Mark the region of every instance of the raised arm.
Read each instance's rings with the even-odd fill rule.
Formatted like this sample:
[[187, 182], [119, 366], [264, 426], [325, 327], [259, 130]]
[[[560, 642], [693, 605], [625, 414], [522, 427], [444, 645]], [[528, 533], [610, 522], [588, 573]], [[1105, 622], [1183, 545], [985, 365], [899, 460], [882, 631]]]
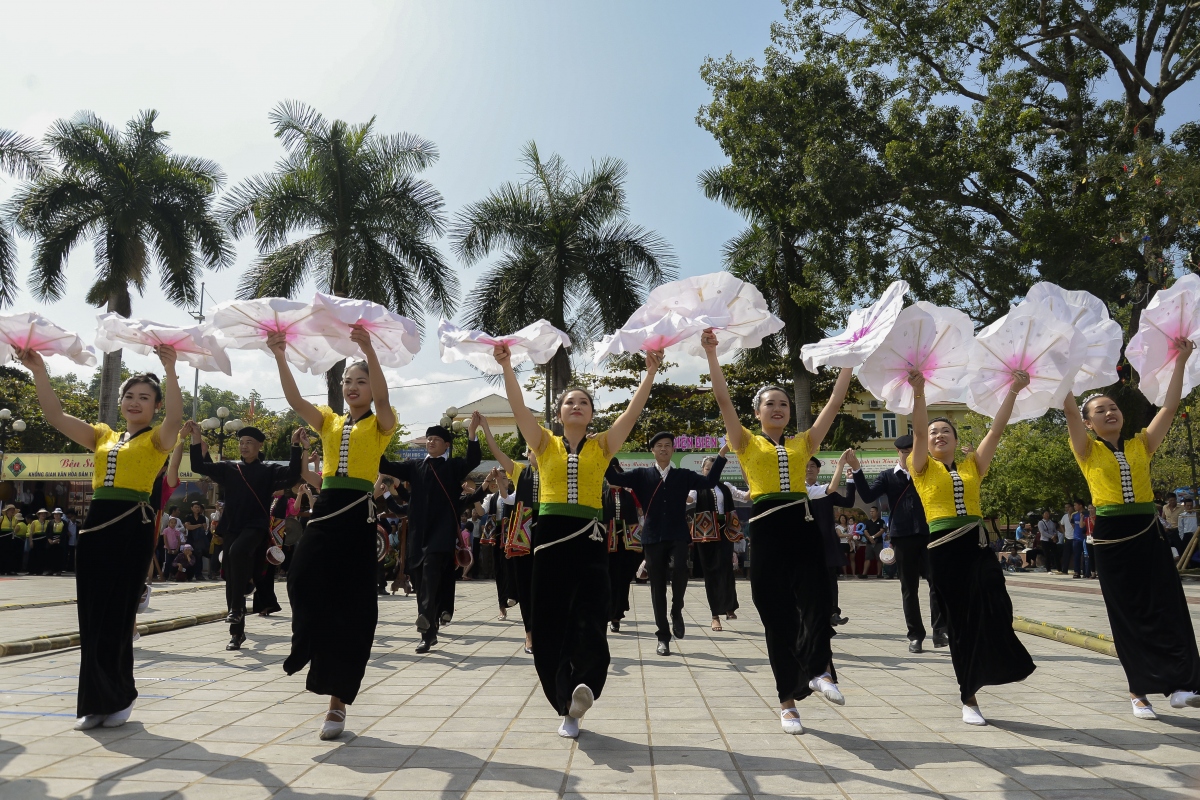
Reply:
[[736, 452], [741, 449], [743, 426], [731, 399], [723, 371], [716, 354], [718, 340], [710, 328], [702, 334], [701, 343], [708, 360], [713, 393], [726, 428], [726, 437], [729, 448]]
[[908, 382], [913, 389], [914, 405], [912, 416], [912, 421], [914, 433], [913, 440], [913, 449], [911, 455], [911, 469], [913, 474], [923, 474], [927, 465], [928, 453], [928, 437], [929, 421], [924, 392], [925, 384], [925, 379], [922, 373], [914, 368], [909, 371]]
[[201, 429], [197, 421], [191, 420], [183, 426], [183, 433], [190, 436], [190, 452], [191, 468], [194, 473], [206, 476], [218, 483], [222, 483], [225, 479], [227, 466], [225, 462], [215, 462], [205, 459], [206, 451], [205, 445], [201, 437]]
[[508, 475], [513, 476], [515, 465], [514, 460], [501, 450], [492, 433], [487, 418], [475, 410], [472, 414], [472, 423], [482, 428], [489, 449], [493, 456]]
[[616, 419], [608, 432], [608, 446], [611, 454], [615, 454], [620, 449], [633, 429], [647, 401], [653, 385], [655, 377], [663, 359], [663, 351], [657, 350], [646, 353], [646, 373], [624, 412]]
[[723, 455], [718, 455], [707, 474], [692, 473], [696, 475], [694, 481], [694, 488], [709, 490], [719, 486], [721, 474], [727, 463], [727, 458]]
[[1018, 370], [1013, 372], [1013, 382], [993, 420], [992, 424], [976, 450], [975, 454], [977, 466], [981, 475], [986, 472], [995, 453], [1011, 414], [1019, 392], [1029, 384], [1029, 375], [1024, 371]]
[[184, 449], [186, 429], [186, 422], [184, 428], [177, 437], [175, 445], [169, 458], [165, 477], [168, 486], [173, 489], [178, 486], [180, 482], [179, 471], [182, 459]]
[[177, 441], [183, 420], [183, 401], [176, 371], [177, 354], [175, 348], [169, 345], [159, 345], [154, 349], [164, 368], [163, 392], [164, 396], [164, 417], [158, 432], [160, 450], [165, 450]]
[[1162, 408], [1158, 411], [1146, 429], [1147, 448], [1151, 454], [1161, 445], [1172, 424], [1181, 400], [1183, 379], [1187, 361], [1194, 351], [1195, 345], [1189, 340], [1181, 338], [1175, 341], [1177, 352], [1174, 368]]
[[847, 367], [841, 369], [830, 398], [817, 417], [809, 431], [810, 445], [813, 452], [817, 451], [840, 409], [847, 394], [852, 376], [852, 369]]
[[848, 461], [848, 456], [854, 454], [853, 448], [849, 448], [842, 453], [835, 467], [834, 473], [831, 478], [827, 486], [827, 494], [835, 494], [841, 483], [844, 476], [844, 469]]
[[301, 394], [285, 356], [286, 350], [286, 337], [284, 333], [271, 333], [267, 340], [268, 347], [274, 353], [280, 378], [282, 390], [289, 405], [303, 421], [317, 431], [321, 430], [323, 419], [322, 415], [315, 405], [306, 400]]
[[92, 425], [64, 412], [61, 403], [52, 386], [41, 354], [31, 350], [23, 350], [16, 354], [22, 365], [33, 373], [38, 402], [43, 415], [47, 422], [64, 435], [89, 451], [94, 451], [96, 446], [96, 434]]
[[1092, 445], [1091, 439], [1088, 435], [1086, 426], [1083, 421], [1080, 408], [1073, 394], [1069, 391], [1064, 400], [1063, 406], [1072, 450], [1080, 459], [1085, 459], [1089, 456]]
[[387, 381], [378, 359], [370, 333], [358, 325], [353, 325], [350, 338], [364, 353], [367, 364], [378, 429], [384, 433], [394, 431], [397, 420], [391, 405]]
[[503, 368], [503, 378], [507, 397], [518, 428], [532, 450], [539, 454], [545, 445], [543, 430], [533, 413], [526, 407], [521, 387], [511, 364], [511, 354], [508, 346], [502, 344], [495, 347], [493, 353], [496, 360]]

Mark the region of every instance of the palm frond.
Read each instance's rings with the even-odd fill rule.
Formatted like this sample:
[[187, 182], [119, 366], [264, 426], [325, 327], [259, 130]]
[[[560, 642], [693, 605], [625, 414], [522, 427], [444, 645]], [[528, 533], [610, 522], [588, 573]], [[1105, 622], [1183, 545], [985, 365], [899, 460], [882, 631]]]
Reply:
[[282, 102], [269, 112], [268, 117], [275, 129], [275, 136], [280, 139], [286, 148], [291, 149], [301, 147], [311, 139], [326, 138], [330, 128], [324, 117], [313, 108], [299, 101], [288, 100]]
[[412, 172], [424, 170], [437, 161], [439, 154], [435, 144], [421, 137], [406, 133], [383, 135], [375, 137], [370, 146], [371, 154], [378, 166], [389, 171], [389, 176], [393, 179]]
[[269, 253], [260, 256], [242, 276], [236, 294], [239, 299], [251, 299], [261, 297], [292, 297], [312, 274], [317, 273], [328, 263], [331, 244], [330, 237], [325, 234], [316, 234], [282, 246]]
[[0, 170], [13, 175], [17, 178], [31, 180], [40, 176], [50, 165], [49, 156], [45, 149], [36, 141], [13, 131], [0, 129]]

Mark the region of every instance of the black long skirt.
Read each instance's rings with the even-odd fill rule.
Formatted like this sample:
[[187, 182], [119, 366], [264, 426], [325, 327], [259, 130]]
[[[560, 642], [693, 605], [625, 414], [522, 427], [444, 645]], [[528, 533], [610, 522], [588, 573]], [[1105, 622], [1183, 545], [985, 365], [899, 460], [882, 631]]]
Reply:
[[723, 536], [719, 540], [710, 542], [697, 542], [696, 547], [703, 570], [705, 588], [711, 616], [715, 618], [723, 614], [734, 613], [739, 607], [736, 592], [736, 586], [732, 563], [733, 543]]
[[524, 630], [528, 633], [531, 629], [532, 615], [532, 587], [533, 559], [532, 554], [517, 556], [508, 560], [507, 565], [521, 613]]
[[[77, 716], [114, 713], [129, 707], [138, 695], [134, 682], [132, 637], [138, 604], [144, 589], [154, 543], [154, 513], [147, 510], [145, 522], [142, 511], [135, 508], [129, 515], [109, 526], [79, 534], [77, 542], [76, 565], [77, 608], [80, 636], [80, 659]], [[133, 500], [93, 500], [83, 526], [84, 530], [102, 525], [136, 506]]]
[[631, 584], [644, 557], [643, 552], [626, 550], [623, 538], [619, 538], [616, 552], [608, 553], [608, 560], [610, 591], [610, 604], [609, 619], [613, 621], [622, 619], [630, 609], [630, 590]]
[[[333, 696], [350, 705], [357, 696], [369, 658], [378, 616], [375, 576], [377, 565], [375, 523], [367, 521], [369, 513], [368, 502], [364, 500], [330, 519], [310, 522], [295, 551], [286, 586], [292, 611], [292, 649], [283, 666], [289, 676], [309, 664], [306, 688], [313, 693]], [[323, 489], [313, 508], [313, 520], [324, 517], [361, 499], [365, 493], [350, 489]]]
[[580, 684], [587, 685], [598, 699], [604, 687], [610, 660], [606, 631], [610, 599], [607, 547], [602, 527], [567, 539], [589, 524], [587, 519], [563, 515], [540, 515], [533, 558], [532, 593], [533, 616], [531, 630], [535, 667], [545, 695], [559, 715], [566, 715], [570, 705], [572, 692]]
[[[952, 541], [928, 550], [930, 584], [936, 591], [946, 615], [949, 644], [955, 675], [960, 687], [960, 699], [965, 704], [980, 688], [1022, 681], [1036, 669], [1032, 659], [1012, 628], [1013, 607], [1006, 590], [1004, 573], [991, 547], [981, 547], [979, 530], [972, 530]], [[931, 539], [936, 540], [940, 534], [932, 534]]]
[[[831, 624], [833, 601], [825, 564], [824, 542], [816, 520], [805, 520], [805, 505], [796, 505], [750, 522], [749, 535], [751, 542], [750, 575], [752, 598], [764, 627], [769, 659], [780, 701], [801, 700], [810, 695], [809, 680], [829, 671], [834, 682], [838, 680], [832, 665], [831, 639], [836, 634]], [[752, 510], [755, 517], [789, 502], [786, 498], [756, 502]]]
[[1093, 536], [1098, 543], [1093, 549], [1117, 654], [1126, 674], [1130, 692], [1139, 696], [1154, 694], [1168, 695], [1177, 690], [1200, 691], [1200, 656], [1185, 594], [1170, 549], [1157, 526], [1129, 541], [1116, 544], [1098, 544], [1102, 541], [1119, 539], [1144, 531], [1154, 523], [1154, 515], [1097, 516]]

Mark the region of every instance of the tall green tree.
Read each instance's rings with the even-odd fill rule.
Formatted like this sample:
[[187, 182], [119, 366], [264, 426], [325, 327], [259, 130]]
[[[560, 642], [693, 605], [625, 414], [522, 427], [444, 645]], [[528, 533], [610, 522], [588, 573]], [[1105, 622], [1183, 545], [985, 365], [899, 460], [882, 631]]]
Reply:
[[[456, 218], [451, 233], [453, 252], [469, 266], [498, 251], [501, 258], [479, 281], [466, 310], [468, 326], [507, 334], [544, 317], [578, 343], [588, 343], [621, 326], [643, 301], [651, 288], [676, 276], [675, 260], [668, 245], [656, 234], [630, 222], [624, 185], [627, 170], [621, 161], [607, 158], [593, 164], [587, 172], [575, 173], [558, 154], [543, 160], [532, 141], [521, 153], [527, 176], [521, 181], [502, 185], [483, 200], [465, 207]], [[569, 353], [561, 349], [547, 365], [550, 390], [546, 395], [546, 414], [549, 421], [551, 399], [568, 385], [572, 371]]]
[[[5, 172], [24, 179], [31, 179], [41, 176], [47, 163], [47, 156], [43, 148], [35, 141], [14, 132], [0, 129], [0, 172]], [[11, 226], [6, 222], [0, 222], [0, 308], [10, 305], [16, 300], [16, 248], [11, 233]]]
[[[80, 242], [91, 240], [95, 255], [96, 278], [86, 295], [87, 303], [130, 317], [133, 289], [141, 296], [157, 264], [160, 288], [172, 304], [185, 307], [198, 301], [197, 279], [205, 266], [217, 270], [232, 262], [233, 255], [226, 231], [212, 212], [212, 202], [225, 177], [216, 163], [207, 160], [173, 154], [167, 145], [169, 132], [155, 129], [157, 112], [148, 109], [129, 121], [122, 133], [88, 111], [55, 123], [45, 137], [46, 144], [58, 161], [57, 169], [45, 171], [16, 193], [12, 206], [17, 228], [36, 239], [31, 285], [34, 297], [45, 302], [60, 299], [67, 283], [67, 264], [70, 253]], [[99, 411], [100, 420], [115, 426], [122, 354], [119, 350], [104, 356]]]
[[[273, 173], [252, 177], [231, 191], [222, 202], [222, 215], [238, 238], [253, 231], [260, 255], [243, 276], [237, 293], [240, 298], [277, 296], [292, 297], [311, 279], [323, 293], [376, 302], [421, 324], [425, 311], [450, 317], [457, 299], [458, 281], [432, 240], [441, 235], [445, 224], [442, 196], [431, 184], [415, 176], [438, 159], [435, 144], [411, 134], [384, 135], [374, 132], [374, 118], [361, 125], [329, 120], [307, 105], [291, 101], [278, 104], [269, 117], [286, 152]], [[341, 377], [345, 364], [343, 359], [327, 373], [329, 406], [342, 411]]]
[[700, 73], [713, 92], [713, 101], [699, 110], [697, 122], [714, 136], [730, 163], [704, 171], [698, 179], [704, 194], [746, 217], [749, 227], [725, 246], [725, 264], [730, 271], [758, 287], [785, 327], [747, 358], [765, 363], [782, 359], [789, 365], [797, 423], [805, 430], [813, 423], [811, 377], [801, 361], [801, 346], [820, 339], [839, 304], [854, 299], [851, 291], [871, 286], [886, 277], [888, 262], [879, 249], [863, 246], [873, 211], [890, 188], [890, 179], [873, 157], [873, 148], [883, 129], [877, 112], [888, 87], [883, 80], [864, 80], [854, 87], [837, 66], [795, 62], [777, 51], [768, 51], [764, 64], [727, 58], [706, 60]]

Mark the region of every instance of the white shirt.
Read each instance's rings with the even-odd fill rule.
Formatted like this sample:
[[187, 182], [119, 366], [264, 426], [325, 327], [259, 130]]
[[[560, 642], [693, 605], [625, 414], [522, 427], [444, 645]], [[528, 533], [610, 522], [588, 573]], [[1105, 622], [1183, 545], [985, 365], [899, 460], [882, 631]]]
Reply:
[[909, 472], [900, 464], [898, 462], [894, 468], [894, 472], [903, 474], [907, 476]]
[[[725, 514], [723, 494], [720, 490], [711, 490], [715, 493], [716, 511], [719, 514]], [[698, 503], [698, 495], [696, 490], [690, 490], [688, 496], [687, 504], [692, 505]]]
[[1060, 524], [1063, 529], [1063, 538], [1066, 540], [1074, 540], [1074, 535], [1073, 526], [1071, 518], [1071, 514], [1064, 514], [1060, 521]]
[[658, 466], [657, 462], [655, 462], [655, 466], [658, 471], [660, 475], [661, 480], [664, 482], [672, 466], [673, 465], [669, 464], [664, 468]]

